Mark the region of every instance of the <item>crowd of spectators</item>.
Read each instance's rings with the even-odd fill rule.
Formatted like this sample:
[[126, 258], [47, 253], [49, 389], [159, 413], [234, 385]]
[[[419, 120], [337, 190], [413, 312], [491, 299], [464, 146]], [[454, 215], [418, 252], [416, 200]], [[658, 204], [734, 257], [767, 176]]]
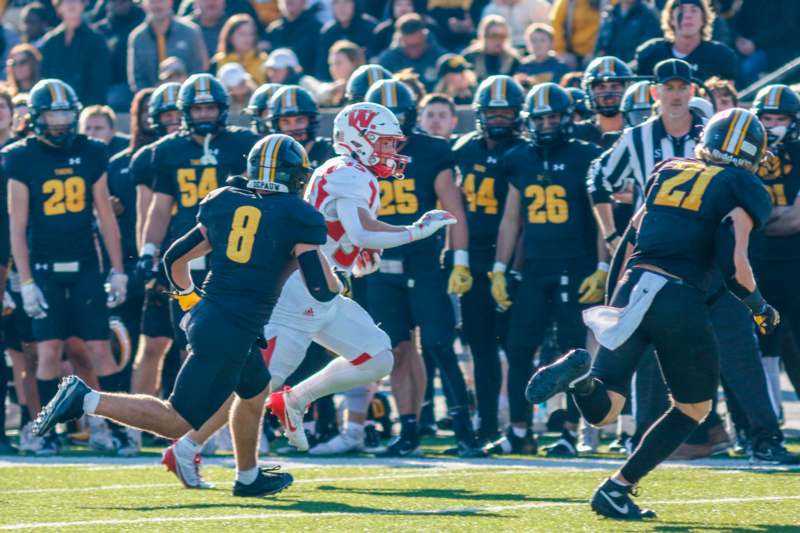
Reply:
[[[40, 77], [60, 78], [74, 87], [84, 105], [107, 104], [117, 111], [126, 111], [136, 90], [204, 71], [217, 75], [240, 99], [262, 83], [299, 83], [313, 92], [322, 107], [341, 105], [346, 77], [361, 64], [375, 61], [394, 73], [410, 69], [428, 90], [444, 91], [460, 103], [469, 103], [476, 85], [492, 74], [511, 74], [526, 87], [545, 81], [563, 82], [564, 75], [583, 69], [594, 56], [613, 55], [628, 63], [637, 74], [650, 75], [654, 64], [670, 56], [685, 59], [693, 66], [696, 79], [705, 80], [713, 76], [731, 81], [740, 89], [800, 54], [800, 33], [792, 30], [792, 22], [800, 19], [800, 2], [789, 0], [480, 0], [190, 0], [73, 0], [31, 1], [7, 2], [0, 37], [0, 56], [6, 59], [4, 78], [12, 94], [25, 93]], [[690, 4], [691, 9], [674, 9], [679, 4]]]

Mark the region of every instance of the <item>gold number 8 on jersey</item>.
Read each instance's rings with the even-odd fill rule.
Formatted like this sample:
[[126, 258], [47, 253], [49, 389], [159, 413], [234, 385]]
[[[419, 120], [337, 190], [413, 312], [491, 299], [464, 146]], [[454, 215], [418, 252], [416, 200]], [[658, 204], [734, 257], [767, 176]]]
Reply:
[[255, 237], [259, 224], [261, 216], [261, 212], [258, 208], [251, 206], [242, 206], [237, 208], [234, 214], [227, 244], [226, 254], [229, 259], [235, 262], [243, 264], [248, 262], [251, 258]]

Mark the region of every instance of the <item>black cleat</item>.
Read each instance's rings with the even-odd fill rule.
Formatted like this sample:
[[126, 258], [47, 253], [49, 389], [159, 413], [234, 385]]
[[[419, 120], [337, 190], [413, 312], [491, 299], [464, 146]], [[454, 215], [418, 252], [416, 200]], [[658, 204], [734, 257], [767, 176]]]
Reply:
[[547, 457], [559, 457], [563, 458], [576, 457], [578, 454], [576, 446], [577, 446], [577, 436], [566, 430], [563, 430], [560, 438], [554, 443], [543, 448]]
[[290, 486], [293, 482], [293, 477], [290, 473], [278, 472], [280, 466], [275, 466], [270, 468], [260, 468], [256, 479], [250, 484], [244, 484], [236, 481], [233, 487], [233, 496], [240, 497], [260, 497], [277, 494]]
[[386, 448], [376, 453], [375, 456], [380, 458], [401, 457], [413, 457], [422, 455], [419, 440], [406, 437], [401, 434], [393, 438]]
[[[19, 449], [12, 445], [5, 436], [0, 436], [0, 455], [16, 455], [19, 453]], [[0, 408], [4, 408], [4, 406], [0, 407]]]
[[494, 455], [507, 454], [513, 454], [536, 455], [538, 451], [538, 442], [530, 429], [527, 429], [525, 437], [518, 437], [513, 431], [510, 426], [504, 435], [499, 439], [485, 447], [486, 451], [490, 454]]
[[800, 456], [791, 453], [784, 447], [780, 435], [776, 435], [762, 440], [752, 442], [752, 449], [750, 457], [750, 464], [756, 464], [787, 465], [795, 465], [800, 464]]
[[591, 355], [585, 349], [574, 349], [553, 363], [542, 368], [534, 374], [527, 385], [525, 393], [526, 399], [533, 404], [542, 403], [559, 393], [568, 391], [572, 385], [589, 375], [591, 368]]
[[639, 520], [645, 518], [653, 518], [657, 515], [653, 510], [647, 509], [642, 509], [635, 504], [630, 496], [636, 495], [634, 486], [625, 486], [618, 483], [609, 478], [595, 491], [591, 500], [591, 509], [598, 514], [612, 519], [633, 520]]
[[451, 455], [455, 455], [461, 458], [465, 458], [469, 459], [474, 458], [485, 458], [489, 456], [489, 452], [484, 448], [480, 446], [478, 441], [474, 438], [474, 442], [459, 440], [457, 443], [456, 447], [445, 450], [444, 454]]
[[77, 419], [83, 415], [83, 398], [92, 390], [78, 376], [72, 375], [64, 378], [60, 382], [58, 391], [51, 401], [44, 407], [34, 422], [33, 431], [36, 436], [43, 436], [57, 424]]
[[608, 451], [611, 453], [619, 453], [629, 455], [633, 452], [633, 440], [631, 436], [624, 432], [621, 432], [615, 439], [615, 440], [608, 445]]

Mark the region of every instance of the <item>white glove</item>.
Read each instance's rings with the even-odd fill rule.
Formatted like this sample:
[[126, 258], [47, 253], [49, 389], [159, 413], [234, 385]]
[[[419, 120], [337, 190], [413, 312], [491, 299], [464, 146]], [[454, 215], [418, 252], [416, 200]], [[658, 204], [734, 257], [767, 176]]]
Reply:
[[412, 241], [420, 240], [428, 237], [432, 235], [441, 228], [447, 225], [451, 225], [457, 222], [456, 218], [449, 212], [442, 210], [431, 210], [426, 213], [410, 226], [406, 226], [410, 234]]
[[3, 297], [3, 314], [10, 313], [16, 309], [16, 305], [11, 295], [10, 294], [9, 289], [5, 289]]
[[375, 272], [379, 269], [381, 258], [380, 251], [366, 249], [360, 252], [356, 260], [353, 270], [353, 276], [359, 278]]
[[23, 301], [23, 307], [27, 315], [34, 319], [41, 319], [47, 317], [46, 309], [48, 309], [48, 305], [40, 289], [32, 279], [27, 283], [23, 283], [21, 289], [21, 294]]
[[127, 285], [128, 277], [126, 274], [118, 272], [112, 270], [107, 283], [106, 284], [106, 291], [108, 295], [107, 300], [107, 307], [112, 308], [119, 306], [125, 301], [127, 293]]

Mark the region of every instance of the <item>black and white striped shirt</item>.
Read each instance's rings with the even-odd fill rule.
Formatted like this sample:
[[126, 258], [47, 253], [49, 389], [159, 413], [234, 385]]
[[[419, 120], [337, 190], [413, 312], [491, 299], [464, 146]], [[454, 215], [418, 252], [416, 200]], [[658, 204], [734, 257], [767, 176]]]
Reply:
[[654, 117], [633, 128], [626, 128], [614, 145], [593, 162], [587, 178], [587, 187], [594, 203], [610, 203], [612, 194], [623, 189], [627, 183], [633, 183], [635, 196], [634, 203], [637, 207], [643, 198], [647, 179], [653, 168], [662, 161], [677, 157], [694, 157], [694, 150], [706, 121], [693, 114], [692, 125], [688, 134], [680, 138], [673, 137], [666, 132], [659, 116]]

